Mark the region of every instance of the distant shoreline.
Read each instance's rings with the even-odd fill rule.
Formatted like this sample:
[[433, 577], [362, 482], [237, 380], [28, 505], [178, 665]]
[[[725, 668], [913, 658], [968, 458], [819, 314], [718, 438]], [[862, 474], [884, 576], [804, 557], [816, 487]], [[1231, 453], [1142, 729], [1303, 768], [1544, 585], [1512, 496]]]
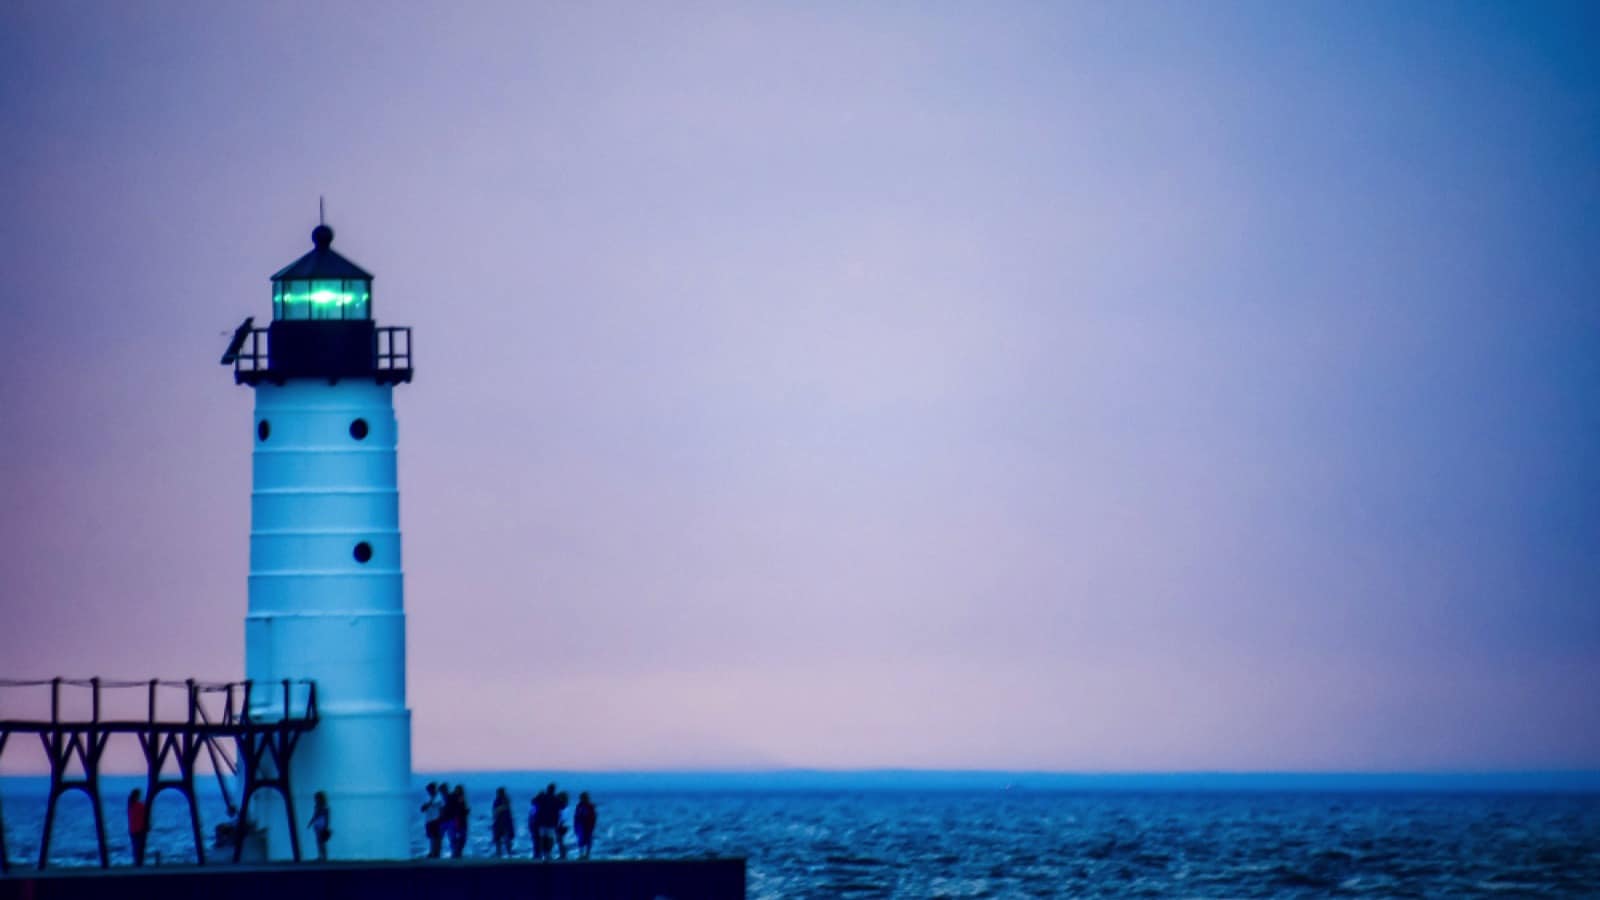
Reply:
[[[472, 793], [504, 786], [516, 793], [531, 792], [552, 781], [569, 788], [609, 793], [839, 791], [1200, 792], [1389, 793], [1440, 792], [1461, 793], [1600, 793], [1600, 770], [1415, 773], [1264, 772], [1088, 773], [988, 770], [840, 770], [788, 769], [780, 770], [671, 770], [637, 771], [502, 770], [417, 772], [412, 778], [417, 787], [436, 780], [465, 784]], [[48, 774], [0, 775], [0, 795], [16, 797], [44, 793], [50, 780]], [[104, 775], [102, 786], [109, 796], [144, 784], [142, 774]], [[208, 772], [198, 777], [202, 791], [216, 784]]]

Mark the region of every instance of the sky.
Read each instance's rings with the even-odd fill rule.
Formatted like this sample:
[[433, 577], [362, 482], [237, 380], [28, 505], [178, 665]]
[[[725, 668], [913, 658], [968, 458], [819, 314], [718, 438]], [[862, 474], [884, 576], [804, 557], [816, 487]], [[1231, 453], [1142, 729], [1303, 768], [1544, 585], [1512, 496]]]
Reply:
[[[1069, 771], [1460, 771], [1600, 769], [1600, 10], [1553, 3], [204, 4], [0, 1], [0, 677], [242, 678], [253, 400], [216, 361], [241, 318], [270, 316], [269, 275], [306, 251], [322, 195], [339, 251], [374, 274], [375, 317], [415, 330], [417, 380], [396, 390], [414, 760], [417, 769], [901, 768]], [[13, 748], [5, 772], [44, 764]]]

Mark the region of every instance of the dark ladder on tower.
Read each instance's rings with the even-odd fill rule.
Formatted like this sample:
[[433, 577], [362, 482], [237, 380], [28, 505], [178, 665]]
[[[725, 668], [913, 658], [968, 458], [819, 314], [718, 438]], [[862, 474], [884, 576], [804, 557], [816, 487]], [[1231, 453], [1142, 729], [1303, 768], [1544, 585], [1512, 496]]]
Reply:
[[[200, 752], [206, 752], [234, 823], [233, 859], [239, 861], [246, 835], [250, 798], [259, 790], [277, 791], [283, 802], [294, 860], [301, 859], [289, 774], [291, 758], [301, 736], [318, 724], [316, 685], [310, 681], [202, 683], [192, 679], [181, 682], [54, 678], [47, 680], [0, 680], [0, 691], [19, 691], [49, 687], [49, 719], [0, 719], [0, 757], [13, 734], [38, 734], [50, 764], [50, 784], [40, 844], [39, 869], [46, 869], [58, 801], [67, 791], [80, 790], [90, 798], [101, 867], [110, 866], [100, 788], [100, 763], [113, 735], [135, 735], [146, 763], [145, 801], [152, 809], [158, 793], [176, 790], [187, 801], [197, 863], [204, 865], [205, 856], [195, 784]], [[148, 693], [144, 717], [116, 719], [102, 716], [102, 691], [143, 687]], [[62, 712], [63, 687], [90, 690], [89, 717]], [[183, 688], [187, 699], [176, 718], [157, 704], [160, 689]], [[0, 820], [0, 872], [9, 871], [4, 822]], [[228, 786], [229, 775], [243, 775], [239, 801], [235, 808]], [[221, 710], [209, 711], [206, 702], [221, 697]], [[264, 705], [259, 690], [271, 690], [272, 702]], [[169, 762], [178, 772], [168, 773]]]

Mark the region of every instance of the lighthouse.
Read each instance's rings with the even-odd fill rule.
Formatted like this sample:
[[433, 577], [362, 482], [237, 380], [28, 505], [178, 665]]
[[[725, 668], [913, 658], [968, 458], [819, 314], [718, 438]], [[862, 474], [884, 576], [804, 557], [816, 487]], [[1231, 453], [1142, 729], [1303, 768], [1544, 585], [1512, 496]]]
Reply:
[[[396, 859], [409, 857], [412, 825], [410, 713], [406, 705], [405, 634], [394, 387], [412, 380], [410, 330], [373, 321], [373, 276], [332, 249], [334, 230], [323, 223], [312, 231], [312, 250], [272, 276], [272, 322], [263, 329], [246, 319], [221, 360], [234, 368], [235, 382], [253, 388], [251, 527], [245, 644], [246, 676], [252, 682], [251, 715], [267, 722], [284, 714], [283, 681], [290, 680], [296, 707], [304, 702], [314, 682], [319, 723], [295, 747], [287, 780], [302, 847], [316, 846], [305, 827], [317, 792], [325, 793], [331, 813], [330, 859]], [[292, 857], [290, 826], [281, 795], [263, 789], [250, 798], [249, 817], [266, 829], [266, 854], [272, 860]]]

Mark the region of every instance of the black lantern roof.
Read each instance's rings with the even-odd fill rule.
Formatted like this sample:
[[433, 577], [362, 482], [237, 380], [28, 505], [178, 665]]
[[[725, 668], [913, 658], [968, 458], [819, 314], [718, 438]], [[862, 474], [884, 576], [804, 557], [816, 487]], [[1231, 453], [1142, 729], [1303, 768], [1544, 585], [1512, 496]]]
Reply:
[[272, 276], [271, 281], [300, 280], [373, 280], [372, 275], [330, 248], [335, 233], [332, 228], [324, 224], [318, 226], [312, 231], [313, 249]]

